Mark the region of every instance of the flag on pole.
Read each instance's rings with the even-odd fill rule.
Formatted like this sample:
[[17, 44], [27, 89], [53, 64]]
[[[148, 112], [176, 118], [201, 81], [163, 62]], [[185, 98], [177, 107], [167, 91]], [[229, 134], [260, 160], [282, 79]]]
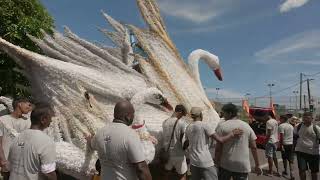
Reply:
[[245, 111], [247, 115], [250, 119], [251, 122], [253, 118], [252, 117], [250, 114], [250, 109], [248, 100], [243, 100], [242, 103], [242, 107], [244, 111]]
[[274, 106], [273, 100], [271, 97], [270, 102], [270, 107], [274, 116], [275, 117], [276, 117], [275, 104]]

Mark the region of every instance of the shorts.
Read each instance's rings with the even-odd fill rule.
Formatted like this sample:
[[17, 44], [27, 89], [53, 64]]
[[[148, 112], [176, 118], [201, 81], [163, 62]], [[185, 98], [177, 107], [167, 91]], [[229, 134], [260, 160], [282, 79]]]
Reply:
[[284, 145], [284, 147], [283, 151], [281, 151], [282, 158], [283, 160], [287, 160], [292, 163], [294, 160], [294, 154], [293, 145]]
[[190, 169], [191, 173], [191, 180], [216, 180], [218, 179], [216, 167], [214, 166], [209, 167], [205, 168], [198, 167], [191, 165]]
[[276, 144], [272, 143], [267, 143], [265, 147], [265, 154], [267, 158], [269, 157], [273, 158], [277, 158], [276, 154], [277, 148]]
[[248, 178], [248, 173], [233, 172], [220, 167], [219, 170], [218, 174], [219, 180], [231, 180], [232, 177], [232, 180], [247, 180]]
[[165, 170], [170, 171], [174, 169], [175, 169], [176, 172], [181, 175], [185, 174], [187, 171], [188, 167], [187, 166], [186, 159], [183, 155], [183, 157], [170, 157], [168, 161], [165, 165]]
[[298, 167], [300, 171], [307, 171], [309, 168], [311, 171], [311, 173], [318, 173], [319, 171], [319, 155], [314, 155], [301, 152], [296, 152], [297, 155]]

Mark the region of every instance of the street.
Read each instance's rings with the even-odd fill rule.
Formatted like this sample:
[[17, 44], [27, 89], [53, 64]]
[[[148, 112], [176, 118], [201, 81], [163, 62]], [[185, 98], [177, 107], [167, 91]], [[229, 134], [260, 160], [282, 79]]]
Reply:
[[[280, 177], [275, 176], [271, 177], [264, 175], [257, 176], [255, 173], [250, 173], [249, 178], [249, 180], [271, 180], [289, 179], [289, 176], [285, 177], [282, 176]], [[258, 155], [260, 162], [262, 168], [265, 173], [268, 169], [268, 164], [264, 154], [264, 150], [260, 149], [258, 151]], [[279, 171], [281, 175], [283, 171], [284, 170], [282, 161], [281, 154], [280, 152], [277, 152], [277, 156], [279, 164]], [[298, 167], [296, 159], [296, 156], [294, 159], [294, 176], [296, 180], [300, 179], [299, 178]], [[252, 167], [254, 166], [254, 161], [252, 157], [252, 155], [250, 159]], [[311, 177], [309, 173], [307, 173], [307, 180], [311, 179]], [[276, 171], [276, 169], [274, 166], [273, 170]], [[320, 179], [320, 174], [319, 177]]]

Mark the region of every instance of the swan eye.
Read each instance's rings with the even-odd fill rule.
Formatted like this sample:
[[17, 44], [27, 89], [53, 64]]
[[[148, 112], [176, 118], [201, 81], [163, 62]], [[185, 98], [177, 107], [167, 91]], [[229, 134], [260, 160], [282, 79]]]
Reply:
[[159, 94], [156, 94], [155, 97], [155, 99], [162, 101], [164, 100], [163, 96]]

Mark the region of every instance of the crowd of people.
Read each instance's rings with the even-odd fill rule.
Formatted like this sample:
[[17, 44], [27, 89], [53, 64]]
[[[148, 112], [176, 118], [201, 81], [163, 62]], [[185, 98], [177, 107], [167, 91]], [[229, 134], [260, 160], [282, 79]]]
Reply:
[[[248, 179], [249, 173], [253, 171], [259, 175], [263, 174], [258, 155], [256, 142], [257, 136], [248, 123], [238, 118], [238, 107], [231, 103], [223, 106], [222, 111], [223, 117], [215, 128], [212, 121], [203, 121], [203, 109], [196, 107], [191, 108], [190, 112], [182, 105], [177, 105], [171, 117], [163, 121], [162, 128], [163, 128], [161, 148], [158, 154], [158, 169], [161, 173], [161, 180], [170, 180], [174, 178], [182, 180], [190, 179], [195, 180], [239, 180]], [[50, 125], [54, 112], [48, 103], [41, 103], [32, 105], [28, 99], [18, 99], [13, 101], [14, 112], [0, 117], [0, 159], [1, 173], [4, 180], [30, 180], [45, 179], [54, 180], [58, 179], [56, 172], [56, 154], [53, 140], [42, 131]], [[129, 101], [121, 101], [114, 106], [114, 118], [112, 122], [98, 130], [95, 135], [86, 135], [88, 147], [98, 152], [99, 159], [95, 165], [99, 173], [99, 178], [105, 180], [151, 180], [152, 176], [145, 159], [139, 136], [130, 126], [133, 124], [135, 109]], [[294, 154], [296, 154], [300, 178], [302, 180], [306, 180], [306, 172], [310, 169], [312, 180], [317, 180], [319, 168], [319, 156], [320, 128], [313, 123], [313, 113], [305, 112], [302, 116], [302, 123], [291, 125], [289, 115], [280, 115], [280, 124], [272, 114], [266, 113], [264, 117], [266, 128], [265, 154], [269, 167], [266, 176], [280, 176], [277, 154], [277, 150], [281, 150], [284, 168], [282, 175], [294, 180], [293, 170]], [[254, 161], [254, 167], [250, 163], [250, 151]], [[26, 119], [23, 115], [31, 112], [30, 119]], [[273, 164], [277, 170], [273, 174]], [[191, 116], [191, 121], [186, 118]]]

